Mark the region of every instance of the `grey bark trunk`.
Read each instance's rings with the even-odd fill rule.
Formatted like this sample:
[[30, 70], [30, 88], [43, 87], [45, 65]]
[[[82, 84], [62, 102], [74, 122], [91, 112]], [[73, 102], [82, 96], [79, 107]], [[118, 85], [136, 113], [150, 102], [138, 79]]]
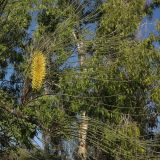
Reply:
[[49, 146], [50, 142], [50, 138], [49, 135], [44, 132], [42, 134], [43, 141], [44, 153], [45, 158], [47, 158], [50, 153], [50, 149]]
[[[44, 150], [44, 155], [46, 159], [47, 159], [50, 154], [50, 146], [49, 148], [50, 144], [50, 137], [49, 133], [45, 132], [47, 131], [42, 131], [43, 146]], [[49, 92], [49, 89], [45, 83], [44, 91], [45, 89], [45, 91], [46, 96]]]
[[81, 122], [80, 124], [78, 133], [79, 133], [78, 137], [79, 141], [78, 151], [78, 155], [81, 160], [86, 160], [87, 158], [87, 146], [86, 141], [87, 137], [88, 123], [88, 119], [86, 115], [86, 113], [87, 112], [83, 111], [81, 117]]
[[[82, 160], [86, 160], [87, 158], [87, 147], [86, 140], [87, 136], [88, 124], [88, 119], [86, 113], [86, 111], [83, 111], [81, 115], [81, 116], [80, 120], [81, 118], [78, 134], [78, 148], [77, 155], [78, 153], [78, 158]], [[82, 69], [83, 64], [85, 59], [85, 56], [84, 43], [77, 38], [78, 37], [74, 31], [73, 33], [74, 37], [77, 42], [78, 52], [79, 61], [81, 69]]]

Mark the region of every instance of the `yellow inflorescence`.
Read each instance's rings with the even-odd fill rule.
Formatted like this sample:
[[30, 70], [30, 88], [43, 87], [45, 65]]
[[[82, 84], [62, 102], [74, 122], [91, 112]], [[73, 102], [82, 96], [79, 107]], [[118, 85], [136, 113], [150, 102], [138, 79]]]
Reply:
[[33, 56], [32, 58], [31, 69], [32, 84], [32, 88], [36, 90], [39, 90], [42, 86], [42, 84], [46, 74], [46, 59], [42, 52], [38, 51], [36, 51]]

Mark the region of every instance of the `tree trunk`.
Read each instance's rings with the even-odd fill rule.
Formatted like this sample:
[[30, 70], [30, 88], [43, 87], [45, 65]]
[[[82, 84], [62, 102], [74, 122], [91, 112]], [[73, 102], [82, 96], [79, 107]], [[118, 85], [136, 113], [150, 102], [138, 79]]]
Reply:
[[86, 160], [87, 158], [87, 151], [86, 140], [87, 136], [88, 124], [88, 119], [86, 115], [86, 113], [87, 112], [83, 111], [81, 116], [81, 120], [78, 135], [79, 133], [78, 138], [79, 142], [78, 151], [78, 155], [81, 160]]
[[49, 147], [50, 141], [50, 137], [47, 133], [43, 132], [42, 135], [43, 143], [44, 151], [44, 155], [46, 159], [50, 153], [50, 148]]
[[[80, 122], [80, 124], [78, 134], [78, 159], [85, 160], [87, 159], [87, 147], [86, 140], [87, 136], [88, 124], [88, 119], [86, 115], [86, 111], [83, 111], [81, 115]], [[78, 55], [79, 59], [80, 67], [82, 70], [82, 66], [83, 64], [85, 59], [85, 55], [84, 44], [82, 41], [79, 41], [78, 36], [74, 31], [73, 33], [74, 37], [77, 42], [78, 51]]]
[[[44, 156], [46, 160], [49, 156], [50, 154], [50, 141], [51, 143], [50, 134], [47, 132], [49, 131], [42, 131], [43, 146], [44, 148]], [[45, 84], [44, 89], [44, 91], [46, 95], [49, 94], [49, 89], [47, 85], [48, 84]]]

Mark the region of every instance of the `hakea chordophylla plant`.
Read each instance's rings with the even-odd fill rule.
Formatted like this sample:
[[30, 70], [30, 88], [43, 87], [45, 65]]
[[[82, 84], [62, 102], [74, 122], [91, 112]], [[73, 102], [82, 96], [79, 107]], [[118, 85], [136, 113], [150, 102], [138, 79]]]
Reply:
[[32, 59], [31, 68], [32, 85], [32, 88], [35, 90], [39, 90], [42, 86], [42, 84], [46, 74], [46, 58], [43, 54], [42, 52], [38, 51], [36, 51], [33, 55]]

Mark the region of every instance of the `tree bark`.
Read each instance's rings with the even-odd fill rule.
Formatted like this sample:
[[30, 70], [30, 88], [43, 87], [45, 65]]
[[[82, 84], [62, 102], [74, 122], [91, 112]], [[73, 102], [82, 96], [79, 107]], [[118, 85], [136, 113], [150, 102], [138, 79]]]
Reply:
[[[80, 122], [80, 124], [78, 134], [78, 152], [77, 150], [78, 158], [81, 160], [86, 160], [87, 158], [87, 146], [86, 141], [87, 137], [88, 123], [88, 119], [86, 113], [86, 111], [83, 111], [81, 115]], [[81, 70], [83, 65], [85, 59], [85, 55], [84, 44], [82, 41], [79, 41], [78, 36], [74, 31], [73, 33], [74, 37], [77, 43], [78, 53], [79, 61]]]
[[45, 132], [42, 133], [43, 144], [44, 150], [44, 155], [46, 159], [50, 153], [50, 147], [49, 149], [50, 140], [50, 136]]

